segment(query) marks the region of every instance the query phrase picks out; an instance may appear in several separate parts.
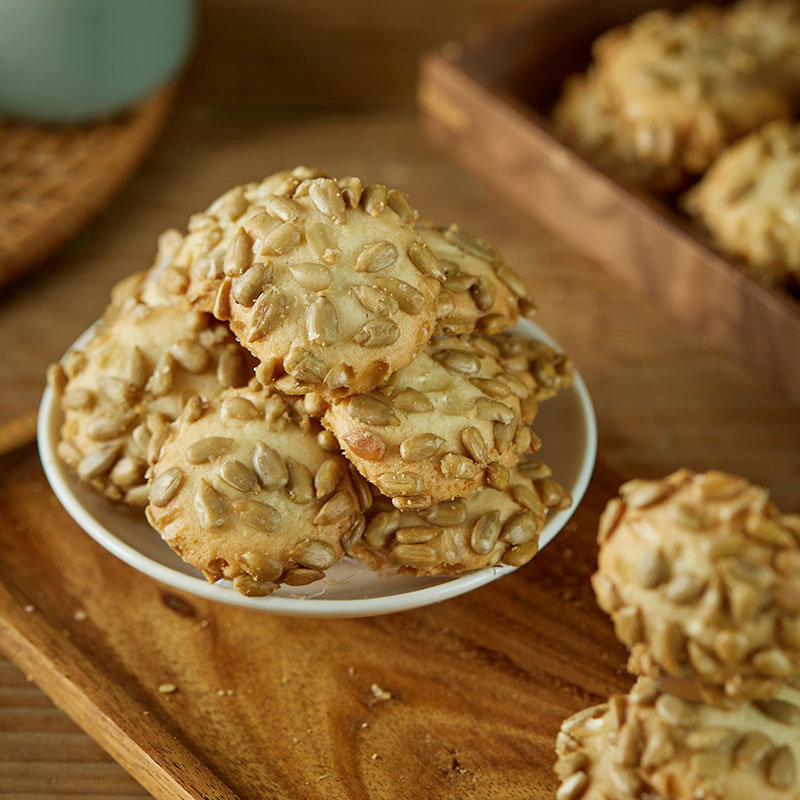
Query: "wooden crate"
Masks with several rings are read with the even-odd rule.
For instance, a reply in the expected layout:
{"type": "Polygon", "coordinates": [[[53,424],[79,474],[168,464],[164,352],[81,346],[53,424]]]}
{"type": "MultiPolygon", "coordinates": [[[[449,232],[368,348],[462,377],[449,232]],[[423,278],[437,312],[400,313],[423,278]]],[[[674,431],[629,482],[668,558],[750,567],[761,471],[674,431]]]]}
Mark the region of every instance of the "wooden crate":
{"type": "Polygon", "coordinates": [[[762,372],[800,404],[800,302],[787,292],[763,286],[740,267],[714,252],[708,240],[668,204],[613,179],[582,158],[558,136],[547,116],[565,77],[587,66],[591,41],[600,33],[653,7],[687,8],[688,2],[655,3],[647,0],[579,0],[532,13],[457,51],[452,45],[423,58],[418,93],[424,126],[436,142],[501,189],[566,240],[691,325],[715,345],[734,354],[762,372]]]}

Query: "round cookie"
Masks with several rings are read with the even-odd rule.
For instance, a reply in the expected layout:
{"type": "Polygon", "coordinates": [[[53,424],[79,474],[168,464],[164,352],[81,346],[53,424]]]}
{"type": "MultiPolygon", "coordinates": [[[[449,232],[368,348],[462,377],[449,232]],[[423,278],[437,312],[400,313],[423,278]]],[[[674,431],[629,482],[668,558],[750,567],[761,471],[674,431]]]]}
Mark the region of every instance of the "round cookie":
{"type": "Polygon", "coordinates": [[[529,317],[537,311],[522,280],[504,261],[497,248],[485,240],[460,229],[457,225],[441,226],[427,220],[419,220],[416,227],[419,234],[440,261],[446,273],[446,279],[437,298],[437,318],[435,335],[457,335],[478,329],[487,333],[497,333],[515,324],[520,312],[529,317]]]}
{"type": "Polygon", "coordinates": [[[800,123],[773,122],[729,147],[711,166],[701,180],[685,197],[685,206],[710,232],[715,241],[723,251],[746,262],[752,270],[770,282],[800,281],[800,123]]]}
{"type": "Polygon", "coordinates": [[[652,163],[646,138],[640,142],[623,122],[616,110],[606,104],[596,84],[594,73],[574,75],[566,80],[560,97],[553,111],[553,120],[569,141],[596,165],[616,178],[659,192],[669,192],[680,188],[686,183],[687,177],[681,168],[677,151],[659,163],[652,163]],[[641,143],[645,150],[640,156],[636,143],[641,143]]]}
{"type": "Polygon", "coordinates": [[[357,177],[335,180],[303,168],[269,177],[263,184],[235,187],[190,222],[190,232],[173,263],[190,268],[190,294],[195,305],[230,323],[231,330],[263,364],[259,377],[266,381],[285,372],[292,378],[297,392],[317,388],[340,396],[371,390],[399,368],[411,362],[429,340],[434,328],[437,296],[445,276],[440,262],[413,229],[417,214],[404,193],[379,185],[363,186],[357,177]]]}
{"type": "Polygon", "coordinates": [[[252,377],[254,364],[250,355],[238,345],[230,331],[208,314],[193,309],[152,281],[142,282],[141,274],[125,280],[112,291],[113,300],[85,348],[69,350],[59,364],[52,365],[47,376],[65,414],[57,453],[81,478],[109,498],[144,507],[147,502],[146,469],[167,433],[167,427],[188,403],[215,398],[224,388],[246,384],[252,377]]]}
{"type": "Polygon", "coordinates": [[[186,410],[178,420],[152,469],[150,479],[150,502],[146,511],[149,522],[185,561],[203,572],[210,582],[228,578],[239,593],[255,596],[269,594],[281,584],[304,585],[318,580],[357,541],[364,528],[360,488],[354,485],[346,459],[323,448],[318,441],[319,425],[304,412],[302,401],[267,392],[254,381],[248,387],[229,390],[210,403],[186,410]]]}
{"type": "Polygon", "coordinates": [[[766,66],[772,76],[796,103],[800,100],[800,20],[800,4],[795,0],[741,0],[726,11],[726,24],[734,39],[756,54],[766,66]]]}
{"type": "Polygon", "coordinates": [[[697,474],[683,469],[660,481],[630,481],[620,488],[621,497],[610,501],[600,520],[598,570],[592,580],[600,607],[612,616],[619,639],[631,649],[629,670],[654,677],[670,675],[699,691],[707,703],[734,704],[744,698],[768,697],[776,692],[782,682],[800,673],[800,515],[780,515],[768,499],[767,491],[741,478],[719,472],[697,474]]]}
{"type": "Polygon", "coordinates": [[[502,563],[520,567],[537,553],[539,535],[549,510],[569,507],[571,499],[564,489],[549,477],[550,469],[539,462],[532,462],[529,472],[537,478],[526,477],[521,470],[513,469],[501,489],[482,487],[465,498],[443,502],[421,510],[400,510],[393,507],[388,499],[378,495],[368,514],[364,536],[350,553],[373,569],[382,573],[399,572],[420,575],[454,574],[502,563]]]}
{"type": "Polygon", "coordinates": [[[509,367],[500,356],[499,347],[485,335],[476,333],[434,339],[413,363],[395,373],[385,385],[370,393],[333,401],[322,417],[323,424],[336,436],[345,454],[367,480],[377,486],[399,508],[419,508],[466,495],[485,484],[491,485],[514,465],[521,455],[540,445],[527,426],[537,411],[533,380],[524,363],[522,369],[509,367]]]}
{"type": "Polygon", "coordinates": [[[800,690],[787,684],[774,699],[744,703],[735,710],[722,709],[686,700],[661,692],[654,681],[641,677],[628,695],[614,695],[608,703],[585,710],[565,720],[555,742],[558,758],[555,770],[561,782],[557,800],[699,800],[796,800],[800,795],[800,728],[800,690]]]}
{"type": "Polygon", "coordinates": [[[757,56],[736,41],[725,28],[723,12],[711,7],[698,7],[680,14],[660,10],[643,14],[630,25],[604,33],[594,44],[595,78],[607,104],[616,110],[634,141],[639,159],[657,165],[669,165],[677,160],[688,174],[700,174],[726,145],[770,120],[790,117],[791,104],[757,56]]]}

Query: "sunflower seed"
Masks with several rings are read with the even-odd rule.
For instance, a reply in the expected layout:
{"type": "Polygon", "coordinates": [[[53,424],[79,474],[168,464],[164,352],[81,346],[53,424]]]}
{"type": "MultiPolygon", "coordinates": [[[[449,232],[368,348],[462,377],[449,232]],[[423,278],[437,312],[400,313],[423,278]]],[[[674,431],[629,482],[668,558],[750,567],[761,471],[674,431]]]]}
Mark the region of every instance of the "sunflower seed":
{"type": "Polygon", "coordinates": [[[656,700],[655,707],[657,712],[668,724],[676,726],[681,725],[689,725],[693,724],[696,718],[697,711],[694,705],[678,697],[670,695],[663,694],[656,700]]]}
{"type": "Polygon", "coordinates": [[[484,440],[480,432],[477,428],[471,426],[461,431],[461,441],[471,458],[480,464],[485,464],[488,460],[488,451],[484,440]]]}
{"type": "Polygon", "coordinates": [[[96,441],[106,441],[123,435],[130,427],[136,416],[131,413],[124,414],[96,416],[90,419],[86,427],[86,432],[89,437],[96,441]]]}
{"type": "Polygon", "coordinates": [[[199,464],[206,463],[215,458],[225,453],[233,442],[233,439],[225,437],[211,436],[198,440],[186,448],[185,455],[188,461],[193,464],[199,464]]]}
{"type": "Polygon", "coordinates": [[[353,337],[353,341],[365,347],[375,348],[384,347],[394,344],[399,337],[399,329],[396,323],[392,320],[388,318],[374,318],[367,321],[353,337]]]}
{"type": "Polygon", "coordinates": [[[412,243],[407,249],[407,256],[414,266],[424,275],[440,281],[445,281],[446,275],[438,259],[431,249],[422,241],[417,241],[412,243]]]}
{"type": "Polygon", "coordinates": [[[230,242],[224,256],[223,267],[224,274],[228,276],[237,277],[243,274],[250,265],[252,258],[252,239],[241,227],[230,242]]]}
{"type": "Polygon", "coordinates": [[[796,763],[791,749],[788,745],[783,745],[775,750],[770,757],[767,769],[767,779],[770,784],[777,789],[782,790],[789,790],[795,785],[797,774],[796,763]]]}
{"type": "Polygon", "coordinates": [[[347,207],[355,209],[359,206],[363,190],[363,186],[361,180],[356,177],[347,177],[338,181],[337,183],[347,207]]]}
{"type": "Polygon", "coordinates": [[[361,204],[367,214],[373,217],[379,216],[383,211],[386,205],[388,198],[387,188],[379,184],[364,186],[361,199],[361,204]]]}
{"type": "Polygon", "coordinates": [[[406,282],[392,277],[376,275],[373,278],[373,283],[380,289],[386,292],[393,297],[403,312],[413,316],[419,314],[425,306],[425,296],[418,290],[406,282]]]}
{"type": "Polygon", "coordinates": [[[262,240],[260,252],[261,256],[271,256],[284,255],[298,246],[301,240],[301,236],[299,228],[293,222],[285,222],[280,225],[262,240]]]}
{"type": "MultiPolygon", "coordinates": [[[[479,278],[456,269],[452,271],[447,270],[447,277],[442,287],[442,291],[453,292],[462,292],[470,290],[479,278]]],[[[443,297],[440,292],[439,298],[443,297]]],[[[442,264],[447,269],[446,265],[442,264]]],[[[454,310],[454,306],[451,308],[454,310]]]]}
{"type": "MultiPolygon", "coordinates": [[[[339,328],[338,317],[333,303],[326,297],[317,297],[308,308],[307,317],[307,334],[310,341],[319,343],[324,346],[332,344],[338,339],[339,328]]],[[[319,379],[323,379],[327,371],[327,366],[319,379]]]]}
{"type": "Polygon", "coordinates": [[[288,483],[289,475],[285,464],[277,452],[262,442],[257,442],[253,458],[253,467],[261,485],[266,490],[273,490],[284,486],[288,483]]]}
{"type": "Polygon", "coordinates": [[[400,517],[400,512],[396,510],[377,513],[367,524],[363,536],[364,540],[368,546],[375,550],[382,550],[387,544],[390,538],[398,528],[400,517]]]}
{"type": "Polygon", "coordinates": [[[439,554],[435,547],[425,544],[399,544],[391,551],[391,558],[395,561],[403,566],[412,567],[428,567],[436,565],[439,560],[439,554]]]}
{"type": "Polygon", "coordinates": [[[221,409],[221,415],[224,420],[245,420],[254,419],[260,416],[260,413],[251,401],[243,397],[233,396],[225,399],[222,404],[221,409]]]}
{"type": "Polygon", "coordinates": [[[63,408],[73,410],[88,410],[95,405],[95,395],[89,390],[81,388],[66,390],[61,397],[61,404],[63,408]]]}
{"type": "Polygon", "coordinates": [[[381,459],[385,452],[386,446],[382,439],[376,434],[361,430],[355,430],[344,433],[341,438],[344,446],[350,449],[354,456],[369,461],[376,461],[381,459]]]}
{"type": "Polygon", "coordinates": [[[286,464],[288,471],[288,481],[286,485],[287,492],[290,499],[293,503],[304,505],[310,503],[314,500],[315,495],[313,487],[313,479],[310,471],[308,467],[291,457],[286,457],[286,464]]]}
{"type": "Polygon", "coordinates": [[[233,298],[238,304],[250,308],[272,279],[272,267],[261,263],[256,263],[247,270],[236,283],[231,293],[233,298]]]}
{"type": "Polygon", "coordinates": [[[232,278],[226,277],[219,285],[215,297],[212,310],[213,315],[216,319],[226,321],[231,319],[231,296],[232,278]]]}
{"type": "Polygon", "coordinates": [[[462,455],[454,453],[447,453],[440,461],[440,470],[445,477],[451,479],[461,479],[468,480],[477,477],[482,469],[471,459],[462,455]]]}
{"type": "Polygon", "coordinates": [[[329,178],[321,178],[313,181],[309,187],[309,196],[316,207],[321,213],[337,222],[343,221],[346,208],[344,200],[335,181],[329,178]]]}
{"type": "Polygon", "coordinates": [[[441,529],[433,526],[411,526],[398,529],[395,535],[395,540],[400,544],[420,544],[428,542],[432,540],[441,534],[441,529]]]}
{"type": "Polygon", "coordinates": [[[223,464],[219,471],[219,475],[221,479],[241,492],[247,492],[253,490],[259,485],[255,474],[252,469],[240,461],[236,460],[231,460],[223,464]]]}
{"type": "Polygon", "coordinates": [[[756,731],[752,731],[744,735],[736,747],[734,753],[734,759],[737,764],[758,764],[772,748],[771,740],[763,733],[756,731]]]}
{"type": "Polygon", "coordinates": [[[70,380],[75,378],[78,374],[86,368],[88,361],[85,353],[77,350],[69,350],[62,360],[62,367],[65,373],[70,380]]]}
{"type": "Polygon", "coordinates": [[[480,359],[473,353],[465,350],[451,349],[444,349],[433,354],[433,358],[449,370],[460,373],[469,375],[477,373],[480,369],[480,359]]]}
{"type": "Polygon", "coordinates": [[[360,514],[354,521],[342,537],[341,541],[341,545],[346,555],[353,548],[358,541],[360,541],[364,533],[366,524],[365,518],[360,514]]]}
{"type": "Polygon", "coordinates": [[[188,339],[182,339],[175,343],[170,349],[170,353],[178,364],[187,371],[196,374],[203,372],[208,365],[209,361],[209,355],[207,350],[199,343],[188,339]]]}
{"type": "Polygon", "coordinates": [[[286,571],[282,581],[288,585],[297,586],[310,584],[324,578],[324,572],[319,570],[300,567],[286,571]]]}
{"type": "Polygon", "coordinates": [[[380,241],[371,244],[365,245],[361,250],[356,259],[355,268],[355,272],[365,272],[372,273],[380,271],[394,265],[398,257],[398,252],[394,244],[388,241],[380,241]]]}
{"type": "Polygon", "coordinates": [[[346,491],[342,491],[335,494],[323,504],[314,519],[313,524],[321,526],[330,525],[352,514],[355,510],[355,501],[352,495],[346,491]]]}
{"type": "Polygon", "coordinates": [[[397,301],[387,293],[375,287],[368,284],[355,284],[350,287],[349,291],[365,309],[376,314],[387,316],[396,313],[399,308],[397,301]]]}
{"type": "Polygon", "coordinates": [[[201,523],[207,527],[220,527],[225,524],[227,517],[227,510],[225,502],[222,498],[206,479],[201,478],[200,487],[195,494],[194,503],[196,511],[200,517],[201,523]]]}
{"type": "Polygon", "coordinates": [[[775,698],[754,700],[753,705],[763,714],[780,723],[788,725],[797,725],[800,720],[800,709],[792,703],[775,698]]]}
{"type": "Polygon", "coordinates": [[[588,756],[583,751],[576,751],[566,755],[562,755],[555,766],[555,772],[562,781],[574,773],[586,767],[589,761],[588,756]]]}
{"type": "Polygon", "coordinates": [[[410,203],[406,194],[397,190],[393,189],[388,191],[387,204],[400,218],[404,222],[413,226],[417,215],[410,203]]]}
{"type": "Polygon", "coordinates": [[[371,395],[355,395],[347,401],[346,410],[350,416],[367,424],[381,426],[399,426],[400,421],[387,403],[380,399],[371,395]]]}
{"type": "Polygon", "coordinates": [[[275,195],[270,195],[265,198],[264,203],[265,209],[268,214],[276,219],[285,222],[294,221],[302,214],[302,208],[298,203],[287,197],[282,197],[275,195]]]}
{"type": "Polygon", "coordinates": [[[497,259],[498,255],[495,249],[487,242],[467,232],[462,230],[457,225],[451,225],[442,233],[445,240],[468,253],[491,263],[497,259]]]}
{"type": "Polygon", "coordinates": [[[378,487],[386,494],[390,496],[396,495],[407,496],[419,495],[422,487],[420,478],[417,474],[409,472],[394,472],[390,473],[385,473],[377,478],[375,482],[378,487]]]}
{"type": "Polygon", "coordinates": [[[434,456],[439,450],[444,442],[444,439],[431,433],[423,433],[414,435],[402,441],[399,448],[401,457],[405,462],[416,462],[434,456]]]}
{"type": "Polygon", "coordinates": [[[139,391],[136,386],[124,379],[112,376],[102,375],[99,379],[99,386],[101,391],[115,406],[130,407],[134,404],[139,395],[139,391]]]}
{"type": "Polygon", "coordinates": [[[557,792],[556,796],[556,800],[578,800],[584,793],[589,783],[589,779],[586,773],[582,771],[577,771],[564,780],[557,792]]]}
{"type": "Polygon", "coordinates": [[[474,284],[470,289],[471,296],[477,307],[480,311],[487,311],[494,304],[496,297],[496,284],[484,276],[479,276],[474,284]]]}
{"type": "Polygon", "coordinates": [[[314,479],[315,495],[320,499],[325,498],[332,494],[340,484],[344,474],[344,468],[339,459],[331,458],[324,461],[317,470],[314,479]]]}
{"type": "Polygon", "coordinates": [[[140,459],[130,456],[126,456],[118,460],[111,471],[110,476],[111,481],[117,485],[123,487],[130,487],[137,484],[141,484],[143,480],[146,468],[146,464],[140,459]]]}
{"type": "Polygon", "coordinates": [[[501,264],[496,267],[496,272],[498,276],[511,290],[517,297],[524,298],[527,296],[527,288],[521,279],[511,268],[504,264],[501,264]]]}
{"type": "Polygon", "coordinates": [[[492,398],[499,399],[507,398],[511,393],[511,389],[505,384],[497,380],[491,379],[471,378],[469,382],[482,392],[492,398]]]}
{"type": "Polygon", "coordinates": [[[500,516],[498,511],[493,511],[479,517],[472,529],[470,537],[470,543],[473,550],[480,555],[487,555],[493,550],[497,542],[501,529],[501,523],[500,516]]]}
{"type": "Polygon", "coordinates": [[[638,561],[636,567],[636,577],[640,585],[647,589],[655,588],[666,580],[668,571],[668,564],[663,554],[659,548],[654,550],[647,550],[638,561]]]}
{"type": "MultiPolygon", "coordinates": [[[[269,531],[276,530],[280,522],[280,513],[272,506],[263,502],[251,499],[235,501],[233,507],[237,515],[246,523],[260,530],[269,531]]],[[[282,567],[278,574],[279,576],[282,571],[282,567]]]]}
{"type": "Polygon", "coordinates": [[[299,346],[294,346],[284,360],[284,367],[291,376],[299,380],[312,384],[320,383],[325,377],[328,371],[328,365],[309,350],[299,346]]]}
{"type": "Polygon", "coordinates": [[[56,397],[60,397],[64,391],[68,380],[67,376],[62,366],[56,362],[48,366],[46,375],[47,379],[47,384],[56,397]]]}
{"type": "Polygon", "coordinates": [[[666,598],[672,602],[681,604],[695,601],[705,588],[705,584],[698,578],[688,573],[681,573],[672,577],[668,583],[663,587],[663,591],[666,598]]]}
{"type": "Polygon", "coordinates": [[[465,418],[471,415],[474,409],[475,399],[462,389],[454,389],[439,399],[437,406],[440,411],[451,416],[465,418]]]}
{"type": "Polygon", "coordinates": [[[483,333],[490,335],[495,335],[502,332],[514,324],[512,319],[505,315],[499,314],[489,314],[480,318],[477,323],[477,328],[483,333]]]}
{"type": "Polygon", "coordinates": [[[475,407],[477,417],[484,420],[506,424],[511,423],[515,416],[513,409],[500,401],[485,397],[481,397],[476,400],[475,407]]]}
{"type": "Polygon", "coordinates": [[[499,454],[505,452],[512,443],[518,424],[515,419],[510,422],[505,423],[498,421],[493,424],[493,433],[495,441],[495,446],[499,454]]]}
{"type": "Polygon", "coordinates": [[[441,502],[420,511],[420,515],[431,524],[439,526],[456,526],[461,524],[466,520],[467,512],[466,506],[462,500],[450,500],[441,502]]]}
{"type": "Polygon", "coordinates": [[[538,536],[537,538],[512,547],[504,554],[502,558],[503,562],[511,566],[519,567],[525,564],[533,558],[538,551],[538,536]]]}
{"type": "Polygon", "coordinates": [[[393,407],[408,413],[420,413],[433,411],[433,404],[420,392],[410,387],[399,392],[391,397],[391,403],[393,407]]]}
{"type": "Polygon", "coordinates": [[[307,568],[323,570],[328,569],[336,560],[336,553],[333,547],[326,542],[319,540],[308,540],[295,547],[292,552],[292,556],[298,563],[307,568]]]}
{"type": "Polygon", "coordinates": [[[150,503],[155,506],[162,507],[169,503],[182,486],[184,478],[183,473],[176,467],[172,467],[157,477],[152,483],[150,487],[150,503]]]}
{"type": "Polygon", "coordinates": [[[489,486],[499,491],[503,491],[507,487],[509,480],[509,470],[497,461],[493,461],[486,467],[486,481],[489,486]]]}
{"type": "Polygon", "coordinates": [[[318,292],[329,288],[332,282],[332,275],[329,268],[322,264],[307,262],[303,262],[289,266],[289,270],[293,278],[300,286],[309,291],[318,292]]]}
{"type": "Polygon", "coordinates": [[[526,510],[517,512],[507,519],[502,528],[501,538],[504,541],[514,545],[529,541],[538,536],[539,532],[539,522],[536,516],[533,512],[526,510]]]}
{"type": "Polygon", "coordinates": [[[242,554],[241,559],[241,564],[243,569],[246,573],[259,581],[266,582],[272,582],[277,580],[283,572],[283,567],[280,562],[259,551],[249,551],[242,554]]]}
{"type": "Polygon", "coordinates": [[[515,374],[506,372],[498,375],[496,379],[508,387],[512,394],[521,399],[530,396],[530,390],[521,378],[515,374]]]}
{"type": "Polygon", "coordinates": [[[81,480],[88,481],[102,476],[108,472],[116,461],[122,445],[116,444],[104,445],[84,456],[79,462],[77,468],[77,472],[81,480]]]}

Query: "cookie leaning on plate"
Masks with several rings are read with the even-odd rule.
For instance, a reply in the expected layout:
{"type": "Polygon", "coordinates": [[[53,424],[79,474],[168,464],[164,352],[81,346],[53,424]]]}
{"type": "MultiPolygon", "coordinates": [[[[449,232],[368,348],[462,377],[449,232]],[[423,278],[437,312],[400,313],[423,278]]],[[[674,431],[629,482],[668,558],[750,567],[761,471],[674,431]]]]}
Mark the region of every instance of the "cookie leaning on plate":
{"type": "MultiPolygon", "coordinates": [[[[534,380],[524,359],[507,363],[490,337],[476,333],[453,337],[436,337],[415,361],[395,373],[387,383],[375,391],[332,402],[322,417],[323,424],[337,437],[346,456],[369,482],[377,486],[399,508],[421,508],[443,500],[466,496],[482,485],[501,486],[519,457],[540,444],[526,425],[533,421],[537,408],[534,380]]],[[[499,337],[518,336],[509,332],[499,337]]]]}
{"type": "Polygon", "coordinates": [[[742,259],[763,278],[772,282],[800,282],[800,123],[773,122],[729,147],[710,167],[701,180],[684,196],[684,205],[709,231],[720,248],[729,254],[742,259]]]}
{"type": "Polygon", "coordinates": [[[288,377],[281,388],[300,393],[314,389],[338,395],[369,391],[417,356],[433,333],[438,293],[445,275],[440,262],[414,230],[417,215],[404,193],[378,185],[363,186],[358,178],[331,179],[304,167],[266,179],[262,184],[241,186],[228,192],[202,214],[193,216],[186,241],[174,263],[188,267],[192,282],[189,290],[195,305],[230,323],[231,329],[262,364],[259,376],[266,381],[285,372],[288,377]]]}
{"type": "Polygon", "coordinates": [[[520,313],[531,318],[536,310],[525,285],[517,273],[506,264],[496,247],[485,240],[462,230],[458,225],[441,226],[427,220],[418,220],[416,230],[441,262],[446,274],[446,280],[437,299],[437,317],[435,335],[456,335],[470,332],[476,329],[486,333],[497,333],[515,324],[520,313]]]}
{"type": "Polygon", "coordinates": [[[229,390],[210,403],[186,408],[160,452],[150,477],[150,503],[146,510],[149,522],[187,563],[201,570],[211,583],[224,578],[232,581],[235,590],[247,595],[266,595],[283,583],[300,586],[318,580],[357,541],[363,530],[362,499],[351,478],[346,459],[319,446],[319,425],[306,414],[300,400],[270,393],[253,381],[249,387],[229,390]]]}
{"type": "Polygon", "coordinates": [[[402,572],[419,575],[454,574],[502,563],[518,567],[526,563],[537,553],[540,533],[549,511],[569,507],[570,496],[550,478],[550,469],[539,462],[531,462],[524,467],[512,470],[503,489],[482,487],[463,499],[442,502],[421,510],[400,510],[392,507],[388,499],[378,495],[367,515],[367,523],[363,537],[352,550],[353,555],[374,570],[384,573],[402,572]]]}
{"type": "Polygon", "coordinates": [[[612,616],[618,637],[631,649],[629,671],[659,678],[668,675],[712,704],[733,705],[744,699],[774,696],[784,681],[800,675],[800,515],[780,515],[768,499],[767,491],[742,478],[719,472],[695,473],[683,469],[659,481],[632,480],[621,487],[621,497],[610,501],[600,521],[598,571],[591,579],[601,608],[612,616]]]}
{"type": "Polygon", "coordinates": [[[186,404],[216,397],[224,388],[246,384],[253,375],[254,361],[236,342],[230,331],[207,314],[190,308],[184,299],[161,286],[157,279],[147,280],[144,272],[123,281],[112,292],[112,302],[85,347],[69,350],[60,363],[52,366],[47,375],[65,416],[57,453],[87,483],[110,498],[141,506],[147,503],[146,469],[164,438],[169,424],[177,417],[186,404]]]}
{"type": "Polygon", "coordinates": [[[771,120],[789,118],[792,104],[758,56],[733,37],[725,27],[723,12],[716,8],[697,7],[680,14],[663,11],[654,11],[641,15],[629,25],[606,32],[594,44],[595,80],[608,106],[614,109],[634,140],[639,158],[655,165],[670,165],[676,160],[688,174],[699,174],[732,141],[771,120]]]}
{"type": "Polygon", "coordinates": [[[558,759],[555,770],[562,783],[556,797],[560,800],[638,800],[644,797],[663,800],[793,800],[800,796],[800,690],[786,685],[774,700],[748,702],[733,710],[715,708],[662,693],[654,681],[641,677],[628,695],[614,695],[608,703],[586,709],[565,720],[556,740],[558,759]]]}

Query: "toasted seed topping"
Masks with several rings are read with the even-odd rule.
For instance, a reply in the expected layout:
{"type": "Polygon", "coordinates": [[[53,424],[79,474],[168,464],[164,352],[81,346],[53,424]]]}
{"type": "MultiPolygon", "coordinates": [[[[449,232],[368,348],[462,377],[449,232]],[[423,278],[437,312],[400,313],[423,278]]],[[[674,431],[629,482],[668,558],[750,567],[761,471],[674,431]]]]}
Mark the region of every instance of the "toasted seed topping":
{"type": "Polygon", "coordinates": [[[332,275],[330,269],[323,264],[312,263],[308,262],[302,262],[290,266],[289,269],[294,280],[303,288],[309,291],[318,292],[328,289],[332,282],[332,275]]]}
{"type": "Polygon", "coordinates": [[[444,442],[444,439],[434,434],[427,434],[418,434],[403,440],[400,445],[400,455],[403,460],[409,462],[414,462],[429,458],[437,453],[440,449],[444,442]]]}
{"type": "Polygon", "coordinates": [[[386,426],[399,425],[399,420],[387,403],[371,395],[356,395],[347,401],[347,412],[352,417],[368,424],[380,426],[386,426]]]}
{"type": "Polygon", "coordinates": [[[185,454],[188,461],[193,464],[198,464],[205,463],[224,454],[233,442],[232,438],[214,436],[201,439],[191,444],[186,450],[185,454]]]}
{"type": "Polygon", "coordinates": [[[385,241],[381,241],[365,245],[357,257],[355,267],[356,272],[365,272],[374,273],[392,266],[397,261],[398,255],[397,248],[391,242],[385,241]]]}

